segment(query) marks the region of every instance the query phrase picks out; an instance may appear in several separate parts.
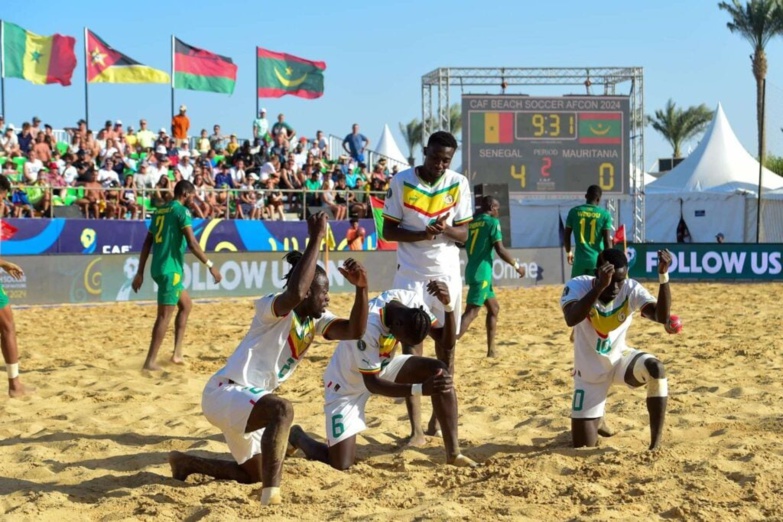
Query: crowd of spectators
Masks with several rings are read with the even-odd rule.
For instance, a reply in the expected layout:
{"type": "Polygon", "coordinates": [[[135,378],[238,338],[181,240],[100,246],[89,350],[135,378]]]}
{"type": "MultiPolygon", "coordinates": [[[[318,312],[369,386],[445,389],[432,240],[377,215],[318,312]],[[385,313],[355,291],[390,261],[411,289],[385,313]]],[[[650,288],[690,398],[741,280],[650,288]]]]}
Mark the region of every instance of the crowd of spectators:
{"type": "Polygon", "coordinates": [[[330,161],[328,141],[320,130],[313,139],[301,138],[282,113],[271,125],[263,108],[252,124],[253,139],[240,142],[236,134],[224,134],[217,123],[210,134],[204,128],[196,135],[191,131],[187,108],[184,104],[172,119],[170,128],[161,128],[156,134],[143,118],[136,129],[119,121],[107,121],[97,133],[88,128],[84,119],[66,130],[67,139],[57,140],[53,128],[36,117],[17,128],[0,117],[0,160],[3,174],[10,179],[14,188],[6,201],[0,201],[0,217],[52,217],[57,206],[74,206],[84,218],[129,219],[143,218],[172,199],[174,183],[183,179],[193,182],[197,190],[191,209],[194,217],[280,220],[302,218],[314,210],[327,210],[336,220],[370,216],[369,193],[382,197],[397,167],[390,168],[382,158],[370,168],[364,161],[364,152],[369,142],[355,127],[342,144],[347,153],[330,161]]]}

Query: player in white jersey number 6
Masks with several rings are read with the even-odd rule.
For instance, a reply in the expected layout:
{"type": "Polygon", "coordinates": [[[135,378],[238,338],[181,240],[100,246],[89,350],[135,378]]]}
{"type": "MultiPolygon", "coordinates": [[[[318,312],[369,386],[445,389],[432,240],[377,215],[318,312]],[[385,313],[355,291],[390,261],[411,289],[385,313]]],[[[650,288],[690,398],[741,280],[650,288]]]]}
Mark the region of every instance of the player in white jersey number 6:
{"type": "Polygon", "coordinates": [[[298,426],[291,427],[290,443],[304,452],[307,458],[327,463],[336,469],[345,470],[354,464],[356,452],[356,435],[365,430],[365,405],[372,394],[390,397],[430,396],[436,418],[442,427],[447,463],[459,467],[475,466],[475,462],[461,454],[458,439],[457,398],[446,363],[438,359],[409,355],[395,355],[399,343],[418,344],[428,335],[433,338],[441,351],[453,350],[456,340],[456,322],[447,283],[439,281],[429,281],[426,292],[447,306],[443,325],[433,326],[434,317],[416,290],[388,290],[371,301],[367,328],[361,340],[340,342],[324,374],[325,400],[324,411],[328,445],[313,440],[298,426]]]}
{"type": "Polygon", "coordinates": [[[598,255],[596,276],[577,276],[566,284],[561,299],[561,305],[567,325],[574,328],[574,390],[571,419],[573,443],[574,447],[595,446],[604,415],[608,390],[614,384],[625,384],[633,388],[646,386],[651,436],[650,450],[656,450],[661,443],[668,393],[664,364],[654,356],[628,347],[625,340],[634,313],[640,310],[642,317],[667,325],[670,318],[671,299],[668,270],[671,263],[671,255],[666,249],[658,252],[659,291],[657,300],[638,282],[628,278],[627,258],[622,251],[607,248],[598,255]]]}
{"type": "Polygon", "coordinates": [[[182,480],[195,473],[246,483],[264,482],[260,500],[263,505],[281,503],[280,481],[290,428],[293,420],[293,408],[290,402],[273,393],[294,371],[302,360],[316,333],[329,340],[361,339],[366,327],[368,311],[367,276],[363,265],[351,259],[346,260],[339,272],[356,288],[354,304],[349,319],[338,319],[326,309],[329,302],[329,282],[324,269],[317,265],[319,247],[326,234],[327,220],[324,213],[316,213],[308,219],[309,242],[303,254],[292,252],[285,257],[293,267],[286,277],[286,287],[282,293],[269,295],[255,301],[255,312],[249,331],[224,366],[206,384],[202,397],[202,409],[207,419],[222,431],[235,462],[203,458],[176,452],[170,454],[169,460],[174,478],[182,480]]]}

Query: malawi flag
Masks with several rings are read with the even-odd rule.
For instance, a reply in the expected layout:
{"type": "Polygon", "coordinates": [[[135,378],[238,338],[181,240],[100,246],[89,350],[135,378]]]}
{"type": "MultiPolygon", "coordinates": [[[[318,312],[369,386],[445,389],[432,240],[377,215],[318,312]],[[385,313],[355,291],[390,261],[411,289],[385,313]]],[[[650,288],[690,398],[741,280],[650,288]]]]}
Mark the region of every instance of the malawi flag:
{"type": "Polygon", "coordinates": [[[579,144],[620,144],[622,132],[622,113],[581,113],[579,116],[579,144]]]}
{"type": "Polygon", "coordinates": [[[146,66],[112,48],[94,33],[88,30],[87,35],[86,61],[87,65],[87,82],[92,83],[170,83],[170,77],[166,72],[146,66]]]}
{"type": "Polygon", "coordinates": [[[370,196],[370,200],[376,229],[377,241],[377,250],[397,250],[397,243],[393,242],[385,241],[382,236],[384,218],[382,217],[384,205],[384,201],[374,196],[370,196]]]}
{"type": "Polygon", "coordinates": [[[326,68],[325,62],[319,61],[311,61],[288,54],[275,52],[257,47],[257,83],[258,97],[278,98],[288,94],[309,99],[315,99],[321,97],[324,91],[324,79],[323,72],[326,68]]]}
{"type": "Polygon", "coordinates": [[[513,122],[514,114],[509,112],[497,113],[471,113],[470,118],[471,143],[478,144],[508,144],[513,143],[514,137],[514,126],[513,122]]]}
{"type": "Polygon", "coordinates": [[[3,42],[3,65],[4,77],[25,79],[35,84],[47,84],[58,83],[65,86],[71,85],[71,77],[76,66],[75,45],[75,38],[58,34],[47,36],[41,36],[25,30],[19,26],[8,22],[0,22],[3,42]]]}
{"type": "Polygon", "coordinates": [[[206,50],[191,46],[175,38],[174,57],[174,88],[232,94],[235,87],[237,72],[237,67],[229,57],[218,55],[206,50]]]}

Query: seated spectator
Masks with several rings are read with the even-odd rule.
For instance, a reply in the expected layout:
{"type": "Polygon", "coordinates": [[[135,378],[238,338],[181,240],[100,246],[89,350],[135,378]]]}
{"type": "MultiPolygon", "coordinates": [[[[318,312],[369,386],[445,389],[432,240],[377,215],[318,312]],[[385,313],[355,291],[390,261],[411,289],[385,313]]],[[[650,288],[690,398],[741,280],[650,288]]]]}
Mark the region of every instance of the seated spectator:
{"type": "Polygon", "coordinates": [[[116,137],[113,126],[111,120],[107,120],[105,123],[104,128],[100,130],[97,136],[97,140],[101,141],[105,143],[108,139],[112,139],[116,137]]]}
{"type": "Polygon", "coordinates": [[[38,174],[38,178],[34,184],[26,190],[30,203],[40,216],[45,217],[51,217],[51,200],[52,196],[51,187],[49,183],[49,173],[42,169],[38,174]]]}
{"type": "Polygon", "coordinates": [[[123,141],[126,147],[134,147],[134,148],[138,146],[138,139],[135,133],[134,129],[132,125],[128,125],[125,132],[123,137],[123,141]]]}
{"type": "Polygon", "coordinates": [[[137,219],[140,208],[139,204],[137,202],[137,193],[133,176],[130,175],[125,177],[122,189],[119,193],[119,197],[116,217],[119,219],[127,219],[128,215],[133,220],[137,219]]]}
{"type": "Polygon", "coordinates": [[[251,175],[246,175],[240,186],[240,191],[238,195],[235,215],[236,219],[256,219],[257,210],[256,207],[257,196],[253,185],[254,181],[251,175]]]}
{"type": "Polygon", "coordinates": [[[211,147],[209,137],[206,129],[202,129],[199,137],[196,142],[196,149],[201,156],[206,155],[210,151],[211,147]]]}
{"type": "Polygon", "coordinates": [[[17,141],[21,154],[28,155],[34,144],[34,136],[32,135],[30,123],[25,121],[22,126],[22,130],[17,134],[17,141]]]}
{"type": "Polygon", "coordinates": [[[56,190],[52,193],[60,195],[62,189],[68,185],[65,179],[60,173],[60,169],[57,163],[52,162],[48,166],[49,172],[47,173],[42,170],[39,174],[39,179],[41,178],[41,174],[43,174],[47,184],[56,190]]]}
{"type": "Polygon", "coordinates": [[[86,176],[86,180],[83,185],[84,187],[84,194],[82,198],[76,200],[75,203],[82,211],[86,219],[94,218],[99,219],[108,208],[105,198],[103,187],[96,181],[97,173],[91,170],[86,176]]]}
{"type": "Polygon", "coordinates": [[[155,190],[151,199],[152,205],[157,208],[161,208],[170,202],[173,198],[173,194],[171,188],[171,184],[168,176],[161,176],[155,187],[155,190]]]}
{"type": "Polygon", "coordinates": [[[44,166],[41,160],[39,159],[35,150],[31,149],[28,154],[28,159],[23,166],[24,179],[28,184],[32,184],[37,181],[39,172],[44,166]]]}
{"type": "Polygon", "coordinates": [[[269,161],[265,163],[260,167],[259,172],[259,179],[262,181],[266,181],[270,175],[277,173],[280,167],[280,161],[278,156],[272,156],[269,161]]]}
{"type": "MultiPolygon", "coordinates": [[[[335,220],[342,220],[346,218],[347,214],[347,206],[337,202],[337,192],[341,192],[340,190],[335,188],[330,179],[325,179],[322,185],[322,203],[331,210],[335,220]]],[[[346,188],[344,175],[338,178],[338,182],[343,187],[343,191],[346,188]]]]}
{"type": "Polygon", "coordinates": [[[242,160],[238,160],[235,164],[230,170],[230,174],[232,179],[235,186],[238,186],[242,184],[247,176],[250,175],[252,179],[254,176],[251,174],[247,174],[244,167],[244,163],[242,160]]]}
{"type": "Polygon", "coordinates": [[[228,156],[232,155],[238,151],[240,146],[238,142],[236,134],[230,134],[229,142],[226,146],[225,151],[228,156]]]}
{"type": "Polygon", "coordinates": [[[43,164],[47,164],[51,161],[52,151],[51,147],[45,140],[45,136],[44,132],[39,132],[35,139],[35,142],[33,146],[36,156],[43,164]]]}
{"type": "Polygon", "coordinates": [[[370,180],[375,179],[379,179],[382,183],[386,183],[386,176],[384,173],[383,166],[378,162],[374,167],[370,180]]]}
{"type": "Polygon", "coordinates": [[[62,170],[62,176],[67,186],[74,186],[76,182],[78,176],[78,172],[74,165],[75,155],[69,152],[64,156],[63,160],[65,165],[62,170]]]}
{"type": "Polygon", "coordinates": [[[278,157],[279,163],[284,163],[288,154],[288,146],[281,134],[279,134],[273,138],[273,144],[269,151],[269,155],[278,157]]]}
{"type": "Polygon", "coordinates": [[[305,198],[305,203],[308,208],[308,216],[309,214],[309,207],[316,207],[321,206],[321,195],[320,191],[322,184],[319,178],[319,172],[313,168],[310,172],[310,176],[304,183],[306,193],[305,198]]]}
{"type": "Polygon", "coordinates": [[[385,188],[385,184],[378,179],[374,177],[371,182],[370,188],[370,192],[376,197],[383,199],[385,198],[386,189],[385,188]]]}
{"type": "Polygon", "coordinates": [[[157,154],[160,154],[157,149],[161,146],[167,150],[163,154],[167,153],[170,144],[169,141],[169,137],[165,128],[161,128],[155,141],[154,145],[157,154]]]}
{"type": "Polygon", "coordinates": [[[0,139],[0,148],[5,155],[9,157],[14,157],[20,154],[20,152],[17,135],[16,135],[12,126],[8,126],[0,139]]]}
{"type": "Polygon", "coordinates": [[[229,188],[233,189],[237,187],[236,186],[230,173],[229,168],[223,161],[218,168],[218,172],[215,176],[215,187],[219,189],[224,189],[229,188]]]}
{"type": "Polygon", "coordinates": [[[208,202],[208,193],[209,186],[204,181],[204,179],[200,169],[194,171],[194,184],[196,191],[195,197],[192,199],[190,209],[193,214],[196,218],[207,218],[211,216],[212,210],[208,202]]]}
{"type": "Polygon", "coordinates": [[[215,124],[213,128],[213,134],[209,136],[210,146],[211,150],[212,150],[219,154],[223,154],[225,138],[221,133],[220,125],[215,124]]]}
{"type": "Polygon", "coordinates": [[[119,152],[119,150],[116,145],[115,139],[110,137],[106,139],[105,146],[99,153],[99,158],[102,159],[109,158],[113,158],[115,154],[119,152]]]}
{"type": "Polygon", "coordinates": [[[194,167],[193,167],[189,153],[186,155],[181,157],[179,162],[174,172],[175,176],[175,181],[185,180],[190,181],[192,180],[194,172],[194,167]]]}
{"type": "Polygon", "coordinates": [[[353,217],[362,218],[366,217],[369,213],[367,205],[367,196],[369,185],[364,183],[361,179],[358,178],[355,190],[348,192],[348,202],[349,216],[353,217]]]}
{"type": "Polygon", "coordinates": [[[278,178],[276,174],[272,174],[266,182],[266,195],[267,199],[266,204],[266,208],[268,219],[272,220],[279,219],[285,221],[284,202],[283,195],[278,188],[278,178]]]}
{"type": "Polygon", "coordinates": [[[13,192],[11,202],[12,202],[13,210],[12,214],[14,218],[29,217],[33,217],[33,207],[29,200],[25,191],[18,185],[13,192]]]}

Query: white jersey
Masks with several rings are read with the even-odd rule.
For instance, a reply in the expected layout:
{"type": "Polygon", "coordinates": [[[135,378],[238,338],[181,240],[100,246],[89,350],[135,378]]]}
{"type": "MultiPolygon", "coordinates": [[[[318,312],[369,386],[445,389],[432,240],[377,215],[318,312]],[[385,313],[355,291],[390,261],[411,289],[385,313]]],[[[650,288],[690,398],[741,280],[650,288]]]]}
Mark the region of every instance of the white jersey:
{"type": "Polygon", "coordinates": [[[299,318],[293,310],[283,317],[276,317],[273,306],[274,300],[281,294],[271,294],[255,301],[255,314],[249,330],[244,338],[218,374],[229,379],[242,386],[254,387],[270,392],[274,390],[283,382],[288,379],[302,359],[313,340],[315,334],[324,335],[330,324],[338,318],[327,311],[318,319],[306,318],[299,318]]]}
{"type": "MultiPolygon", "coordinates": [[[[437,181],[431,185],[419,178],[414,167],[396,174],[391,180],[384,204],[383,216],[400,224],[402,228],[409,230],[422,231],[444,213],[449,213],[446,224],[452,226],[468,223],[472,220],[473,212],[472,196],[467,178],[459,173],[447,169],[437,181]]],[[[424,278],[460,272],[459,251],[456,243],[442,235],[431,241],[400,242],[397,247],[397,260],[400,272],[413,272],[424,278]]]]}
{"type": "MultiPolygon", "coordinates": [[[[586,319],[574,326],[574,349],[575,371],[585,382],[599,382],[613,369],[613,365],[621,359],[623,350],[627,348],[625,341],[626,334],[632,322],[633,313],[640,310],[647,304],[657,301],[639,282],[627,278],[616,298],[611,302],[605,304],[599,301],[594,304],[586,319]]],[[[561,307],[581,299],[593,288],[595,277],[589,276],[579,276],[567,282],[560,300],[561,307]]]]}
{"type": "Polygon", "coordinates": [[[424,303],[419,293],[408,290],[388,290],[369,302],[368,321],[364,336],[359,340],[341,341],[330,360],[324,375],[325,388],[341,395],[349,395],[367,392],[361,374],[377,374],[389,363],[394,356],[399,343],[384,323],[384,310],[387,303],[397,301],[408,307],[423,307],[434,321],[434,317],[424,303]]]}

